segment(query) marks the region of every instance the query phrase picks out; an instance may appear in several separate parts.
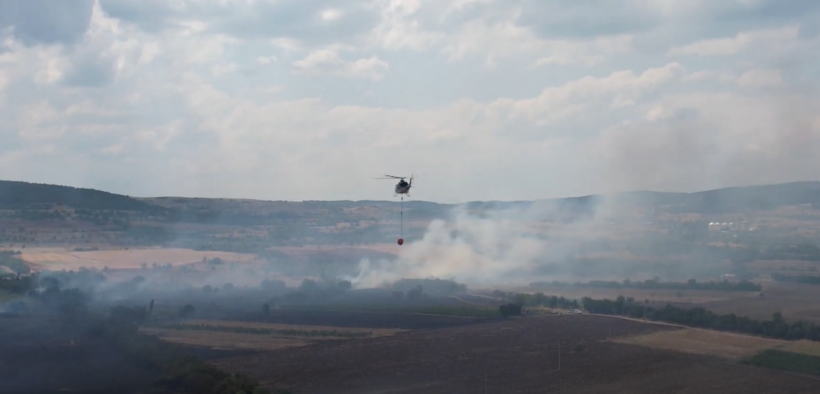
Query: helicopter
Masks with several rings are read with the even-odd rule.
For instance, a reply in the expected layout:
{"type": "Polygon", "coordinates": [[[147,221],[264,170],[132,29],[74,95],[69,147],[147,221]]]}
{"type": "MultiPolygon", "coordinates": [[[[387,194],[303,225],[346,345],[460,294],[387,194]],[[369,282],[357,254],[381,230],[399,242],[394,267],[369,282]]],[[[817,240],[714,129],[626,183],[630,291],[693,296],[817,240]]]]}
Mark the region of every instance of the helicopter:
{"type": "Polygon", "coordinates": [[[402,177],[390,175],[385,175],[385,177],[377,178],[375,179],[399,179],[399,181],[396,185],[394,189],[394,197],[401,194],[400,211],[400,236],[397,241],[399,246],[403,245],[404,241],[403,236],[403,203],[405,195],[410,197],[409,192],[412,186],[413,178],[412,173],[409,182],[405,181],[406,177],[402,177]]]}
{"type": "Polygon", "coordinates": [[[376,179],[399,179],[399,181],[396,185],[394,191],[394,196],[402,194],[406,195],[410,198],[409,192],[412,186],[413,178],[412,174],[409,182],[405,181],[406,177],[402,177],[390,175],[385,175],[385,177],[379,178],[376,179]]]}

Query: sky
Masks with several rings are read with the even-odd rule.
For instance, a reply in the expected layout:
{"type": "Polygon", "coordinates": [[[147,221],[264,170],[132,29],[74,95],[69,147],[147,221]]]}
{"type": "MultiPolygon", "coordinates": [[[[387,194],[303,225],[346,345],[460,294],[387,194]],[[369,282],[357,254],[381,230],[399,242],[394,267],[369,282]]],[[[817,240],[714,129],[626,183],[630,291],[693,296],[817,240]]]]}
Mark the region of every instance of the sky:
{"type": "Polygon", "coordinates": [[[88,187],[137,196],[187,196],[284,200],[393,200],[393,182],[373,179],[384,174],[417,175],[411,199],[445,202],[540,199],[635,190],[696,191],[722,187],[819,179],[820,157],[820,2],[811,0],[211,0],[5,0],[0,3],[0,179],[88,187]]]}

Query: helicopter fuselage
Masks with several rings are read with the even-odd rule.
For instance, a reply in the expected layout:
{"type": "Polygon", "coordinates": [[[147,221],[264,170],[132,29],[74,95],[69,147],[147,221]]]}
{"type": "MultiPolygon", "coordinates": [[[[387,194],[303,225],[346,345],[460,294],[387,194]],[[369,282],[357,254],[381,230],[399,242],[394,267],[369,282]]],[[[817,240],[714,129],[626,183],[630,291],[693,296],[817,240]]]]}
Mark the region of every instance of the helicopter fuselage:
{"type": "Polygon", "coordinates": [[[409,193],[410,188],[410,184],[406,185],[397,184],[395,187],[395,193],[398,194],[405,194],[409,193]]]}
{"type": "Polygon", "coordinates": [[[405,182],[407,181],[401,180],[395,187],[395,193],[398,194],[408,194],[411,187],[411,183],[405,182]]]}

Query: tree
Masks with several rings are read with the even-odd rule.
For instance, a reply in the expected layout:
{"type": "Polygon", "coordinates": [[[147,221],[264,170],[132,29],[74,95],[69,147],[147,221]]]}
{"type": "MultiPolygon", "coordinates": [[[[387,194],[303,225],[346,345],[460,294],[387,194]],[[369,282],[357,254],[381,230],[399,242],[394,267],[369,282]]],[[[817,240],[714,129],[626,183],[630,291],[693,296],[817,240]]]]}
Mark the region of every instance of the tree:
{"type": "Polygon", "coordinates": [[[266,279],[261,282],[260,286],[263,290],[270,291],[282,290],[286,288],[285,282],[280,280],[272,280],[266,279]]]}
{"type": "Polygon", "coordinates": [[[300,286],[300,290],[304,292],[309,292],[314,291],[319,289],[318,285],[316,281],[311,279],[304,279],[301,284],[300,286]]]}
{"type": "Polygon", "coordinates": [[[415,300],[421,298],[423,290],[422,286],[421,285],[417,285],[416,287],[407,291],[407,299],[410,300],[415,300]]]}
{"type": "Polygon", "coordinates": [[[186,304],[179,310],[179,314],[181,317],[185,317],[191,315],[195,313],[195,308],[190,304],[186,304]]]}
{"type": "Polygon", "coordinates": [[[518,304],[512,303],[507,303],[499,306],[499,311],[503,317],[507,317],[511,316],[520,315],[522,311],[522,306],[518,304]]]}

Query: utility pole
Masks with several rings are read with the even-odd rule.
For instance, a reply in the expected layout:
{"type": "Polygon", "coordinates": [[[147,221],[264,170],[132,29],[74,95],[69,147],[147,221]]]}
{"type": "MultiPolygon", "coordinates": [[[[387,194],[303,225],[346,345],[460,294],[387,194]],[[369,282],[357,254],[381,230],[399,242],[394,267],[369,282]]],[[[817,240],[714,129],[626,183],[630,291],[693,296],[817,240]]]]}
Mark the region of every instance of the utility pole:
{"type": "Polygon", "coordinates": [[[646,303],[644,306],[644,310],[643,319],[645,323],[646,320],[646,303]]]}
{"type": "Polygon", "coordinates": [[[558,348],[558,369],[560,372],[561,364],[561,360],[560,343],[559,341],[558,348]]]}
{"type": "Polygon", "coordinates": [[[610,338],[612,337],[611,330],[611,320],[609,323],[609,330],[608,337],[610,338]]]}

